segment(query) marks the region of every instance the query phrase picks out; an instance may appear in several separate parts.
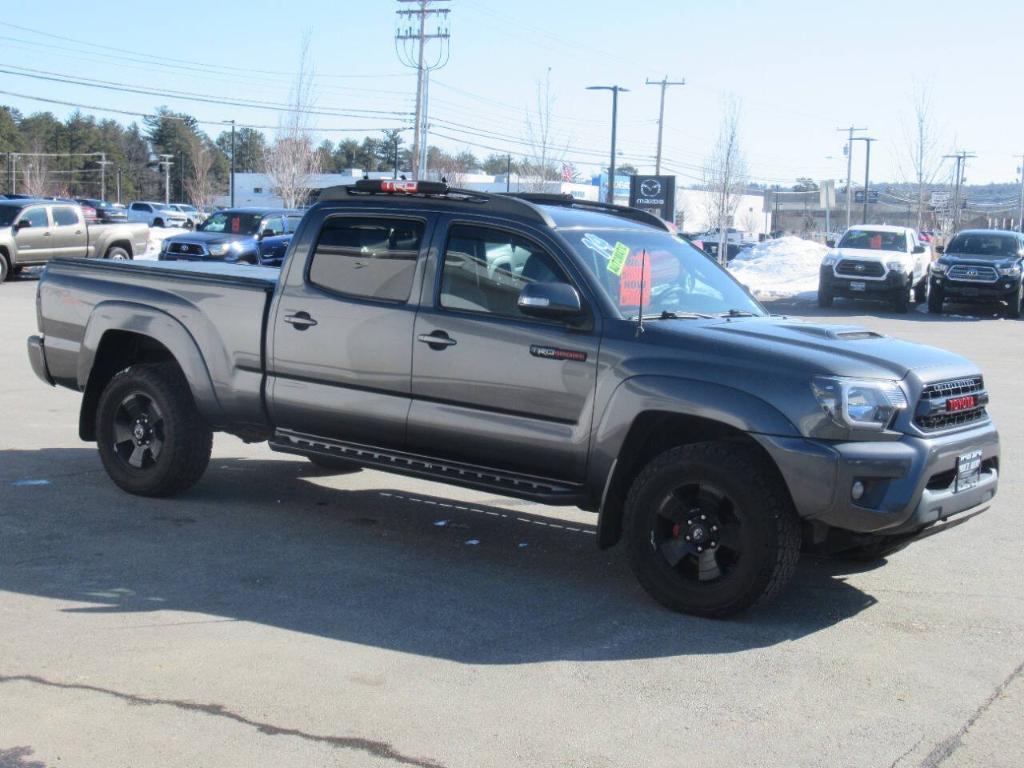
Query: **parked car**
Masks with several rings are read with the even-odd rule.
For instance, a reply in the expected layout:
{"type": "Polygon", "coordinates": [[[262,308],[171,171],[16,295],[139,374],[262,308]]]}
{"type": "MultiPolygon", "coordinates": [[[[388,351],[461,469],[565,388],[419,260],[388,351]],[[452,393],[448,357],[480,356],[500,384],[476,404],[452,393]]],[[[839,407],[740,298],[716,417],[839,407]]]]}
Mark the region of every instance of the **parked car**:
{"type": "Polygon", "coordinates": [[[941,255],[931,266],[930,281],[929,312],[942,313],[944,301],[961,302],[1006,302],[1006,317],[1020,318],[1024,302],[1024,287],[1022,275],[1024,264],[1024,235],[1013,231],[995,230],[965,230],[956,234],[947,246],[935,248],[941,255]]]}
{"type": "Polygon", "coordinates": [[[144,252],[148,244],[149,228],[143,224],[88,224],[85,220],[80,205],[33,199],[0,200],[0,283],[21,272],[24,267],[44,264],[58,256],[129,260],[144,252]]]}
{"type": "Polygon", "coordinates": [[[621,539],[638,581],[671,609],[707,616],[729,615],[779,591],[794,571],[802,545],[880,555],[920,537],[951,529],[992,500],[999,480],[999,443],[980,370],[959,355],[848,326],[832,327],[771,316],[728,272],[676,237],[659,218],[641,211],[546,195],[499,195],[448,189],[442,182],[366,181],[325,190],[303,219],[282,269],[226,270],[222,264],[139,263],[103,268],[87,261],[62,260],[45,271],[38,288],[39,333],[27,342],[31,366],[43,381],[84,392],[78,425],[82,439],[95,442],[109,478],[129,494],[165,497],[193,486],[207,469],[214,431],[226,431],[329,468],[369,467],[597,513],[597,545],[608,548],[621,539]]]}
{"type": "Polygon", "coordinates": [[[303,216],[303,212],[289,209],[251,208],[238,208],[212,213],[194,232],[165,238],[158,258],[162,261],[221,261],[249,265],[280,266],[286,250],[303,216]]]}
{"type": "Polygon", "coordinates": [[[919,242],[915,230],[906,227],[879,225],[856,225],[846,230],[838,244],[825,255],[820,268],[817,298],[819,307],[830,307],[835,297],[891,301],[896,313],[908,312],[911,294],[916,302],[923,302],[927,294],[928,266],[930,262],[929,248],[919,242]]]}
{"type": "Polygon", "coordinates": [[[128,217],[126,207],[120,204],[98,199],[86,198],[79,198],[75,200],[84,207],[89,206],[94,209],[98,221],[102,223],[122,223],[128,221],[128,217]]]}
{"type": "Polygon", "coordinates": [[[193,229],[203,222],[207,218],[205,214],[193,205],[180,203],[171,203],[169,207],[182,213],[188,218],[185,226],[189,229],[193,229]]]}
{"type": "Polygon", "coordinates": [[[172,208],[167,204],[155,202],[136,201],[130,204],[128,211],[128,221],[142,222],[155,227],[175,227],[186,228],[188,217],[180,211],[172,208]]]}

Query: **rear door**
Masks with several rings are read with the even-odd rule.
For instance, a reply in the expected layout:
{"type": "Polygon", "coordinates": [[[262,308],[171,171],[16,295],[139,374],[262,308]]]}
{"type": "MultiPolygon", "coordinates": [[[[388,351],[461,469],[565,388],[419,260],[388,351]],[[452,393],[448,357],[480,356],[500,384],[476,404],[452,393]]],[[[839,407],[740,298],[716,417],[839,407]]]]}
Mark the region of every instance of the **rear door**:
{"type": "Polygon", "coordinates": [[[16,222],[16,226],[14,238],[17,245],[19,263],[35,263],[47,261],[52,257],[54,249],[54,238],[47,205],[33,205],[24,209],[16,222]],[[26,222],[27,226],[17,227],[19,222],[26,222]]]}
{"type": "Polygon", "coordinates": [[[316,235],[300,245],[310,255],[288,262],[270,320],[273,353],[268,365],[271,417],[278,428],[340,441],[396,449],[404,447],[409,405],[413,330],[416,310],[413,287],[419,279],[431,221],[425,216],[326,212],[315,226],[316,235]]]}
{"type": "Polygon", "coordinates": [[[434,279],[426,286],[416,322],[413,349],[412,405],[409,418],[408,450],[436,457],[578,483],[585,475],[600,336],[596,315],[588,309],[588,317],[575,325],[526,317],[517,308],[518,293],[528,282],[568,282],[581,291],[585,307],[588,301],[581,282],[573,274],[559,243],[539,231],[453,221],[448,227],[431,262],[434,279]]]}
{"type": "Polygon", "coordinates": [[[78,208],[68,205],[55,205],[50,208],[53,225],[53,239],[54,243],[53,256],[86,257],[88,238],[85,224],[81,216],[78,208]]]}

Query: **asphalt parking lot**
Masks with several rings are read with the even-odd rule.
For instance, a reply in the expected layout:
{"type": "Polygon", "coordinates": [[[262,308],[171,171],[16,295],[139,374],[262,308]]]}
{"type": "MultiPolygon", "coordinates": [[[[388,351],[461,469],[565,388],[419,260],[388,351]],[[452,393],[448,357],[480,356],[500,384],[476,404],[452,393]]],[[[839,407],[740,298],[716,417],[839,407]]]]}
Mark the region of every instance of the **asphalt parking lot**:
{"type": "Polygon", "coordinates": [[[1024,766],[1024,492],[1024,400],[1019,396],[1024,323],[955,310],[960,317],[895,316],[884,307],[838,301],[831,311],[803,303],[775,303],[773,311],[854,324],[966,354],[984,369],[1003,443],[1004,478],[992,509],[947,533],[925,539],[881,564],[855,566],[806,558],[782,599],[729,621],[709,621],[668,613],[641,592],[620,552],[595,549],[593,516],[372,472],[335,477],[301,460],[219,434],[208,474],[194,490],[171,501],[126,496],[107,480],[94,447],[77,440],[77,394],[44,386],[29,369],[23,340],[35,331],[34,280],[23,278],[0,288],[0,768],[55,766],[510,766],[596,768],[615,766],[923,766],[1024,766]]]}

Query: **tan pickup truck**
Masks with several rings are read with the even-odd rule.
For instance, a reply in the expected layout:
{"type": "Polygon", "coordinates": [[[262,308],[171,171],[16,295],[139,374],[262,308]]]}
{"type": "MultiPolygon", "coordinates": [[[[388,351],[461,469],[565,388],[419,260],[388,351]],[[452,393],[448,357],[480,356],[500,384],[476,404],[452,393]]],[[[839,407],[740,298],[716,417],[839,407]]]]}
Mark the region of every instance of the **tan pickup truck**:
{"type": "Polygon", "coordinates": [[[18,199],[12,200],[0,199],[0,284],[27,266],[43,265],[58,256],[130,260],[146,251],[150,228],[145,224],[134,223],[114,224],[86,224],[80,206],[76,204],[46,200],[18,199]]]}

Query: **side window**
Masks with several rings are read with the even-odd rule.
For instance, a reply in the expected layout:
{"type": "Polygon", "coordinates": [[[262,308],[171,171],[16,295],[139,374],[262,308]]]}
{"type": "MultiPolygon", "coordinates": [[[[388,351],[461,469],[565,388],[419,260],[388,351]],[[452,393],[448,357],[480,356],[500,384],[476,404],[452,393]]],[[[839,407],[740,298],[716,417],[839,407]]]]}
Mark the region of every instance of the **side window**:
{"type": "Polygon", "coordinates": [[[28,209],[22,214],[21,219],[29,222],[32,228],[45,228],[49,226],[46,210],[44,207],[34,207],[28,209]]]}
{"type": "Polygon", "coordinates": [[[404,302],[408,300],[424,231],[423,222],[383,218],[355,217],[332,217],[327,219],[321,231],[308,268],[308,279],[310,283],[334,292],[357,297],[388,301],[404,302]]]}
{"type": "Polygon", "coordinates": [[[52,208],[52,213],[55,226],[73,226],[78,224],[78,216],[73,208],[61,206],[56,206],[52,208]]]}
{"type": "Polygon", "coordinates": [[[501,230],[457,224],[450,231],[445,252],[440,293],[440,307],[485,313],[506,317],[526,319],[517,306],[519,293],[526,284],[533,282],[568,282],[552,257],[539,246],[515,235],[501,230]]]}
{"type": "Polygon", "coordinates": [[[262,230],[266,236],[280,235],[284,233],[284,220],[282,216],[271,216],[264,219],[262,225],[262,230]]]}
{"type": "Polygon", "coordinates": [[[302,219],[302,216],[286,216],[286,231],[290,233],[295,233],[297,230],[302,219]]]}

